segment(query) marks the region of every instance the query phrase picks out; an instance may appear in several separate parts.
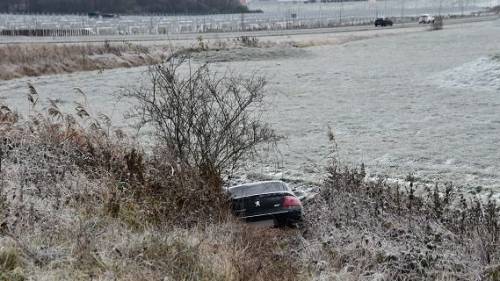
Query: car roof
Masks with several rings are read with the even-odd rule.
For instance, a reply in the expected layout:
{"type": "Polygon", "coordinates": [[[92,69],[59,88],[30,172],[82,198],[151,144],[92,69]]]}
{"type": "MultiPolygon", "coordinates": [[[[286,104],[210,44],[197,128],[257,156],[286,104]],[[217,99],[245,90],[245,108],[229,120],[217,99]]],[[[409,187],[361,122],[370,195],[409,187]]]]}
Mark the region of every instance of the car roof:
{"type": "Polygon", "coordinates": [[[282,181],[275,180],[273,181],[262,181],[243,184],[230,187],[227,189],[233,198],[239,198],[257,195],[262,194],[280,192],[291,192],[290,188],[282,181]]]}

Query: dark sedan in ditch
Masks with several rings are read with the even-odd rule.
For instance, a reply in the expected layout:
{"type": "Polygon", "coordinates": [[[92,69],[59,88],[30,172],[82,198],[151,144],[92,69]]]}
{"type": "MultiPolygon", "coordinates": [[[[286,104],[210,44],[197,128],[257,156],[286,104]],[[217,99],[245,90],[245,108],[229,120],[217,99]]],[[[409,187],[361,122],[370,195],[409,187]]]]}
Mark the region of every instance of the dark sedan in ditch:
{"type": "Polygon", "coordinates": [[[239,185],[228,188],[232,203],[232,209],[235,215],[249,222],[263,221],[267,220],[272,221],[275,226],[291,226],[301,224],[303,217],[303,208],[300,200],[288,186],[287,184],[281,181],[265,181],[239,185]]]}

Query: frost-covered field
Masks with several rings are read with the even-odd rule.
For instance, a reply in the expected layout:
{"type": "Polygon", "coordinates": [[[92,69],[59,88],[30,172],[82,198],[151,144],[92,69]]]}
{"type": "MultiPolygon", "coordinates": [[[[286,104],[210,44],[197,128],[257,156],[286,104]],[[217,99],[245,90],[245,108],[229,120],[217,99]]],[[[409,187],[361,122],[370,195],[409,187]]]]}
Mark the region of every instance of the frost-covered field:
{"type": "MultiPolygon", "coordinates": [[[[270,84],[269,89],[267,119],[287,138],[280,143],[280,153],[259,160],[249,171],[298,179],[316,180],[321,177],[328,150],[327,130],[330,125],[335,131],[343,159],[355,163],[365,162],[370,174],[402,179],[411,171],[421,180],[453,181],[456,185],[472,188],[481,186],[500,191],[500,86],[500,60],[494,56],[500,53],[500,21],[450,26],[441,31],[433,32],[424,31],[360,40],[342,44],[306,48],[287,57],[217,63],[221,70],[228,68],[243,73],[255,71],[268,77],[270,84]]],[[[28,114],[26,95],[28,81],[32,82],[44,98],[58,99],[71,109],[73,100],[82,100],[73,90],[76,86],[87,93],[88,102],[96,113],[100,111],[112,115],[115,125],[125,125],[122,116],[128,105],[124,102],[118,102],[115,95],[128,88],[141,85],[145,68],[136,68],[22,79],[0,82],[0,101],[16,106],[21,113],[28,114]]]]}

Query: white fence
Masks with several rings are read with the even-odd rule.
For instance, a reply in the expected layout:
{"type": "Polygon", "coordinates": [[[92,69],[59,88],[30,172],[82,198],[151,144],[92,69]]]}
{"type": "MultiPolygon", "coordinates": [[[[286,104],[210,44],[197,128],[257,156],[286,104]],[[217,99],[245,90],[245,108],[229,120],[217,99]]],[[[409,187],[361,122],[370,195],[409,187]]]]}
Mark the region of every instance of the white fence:
{"type": "Polygon", "coordinates": [[[57,36],[79,36],[140,35],[150,35],[217,32],[225,32],[306,28],[332,27],[337,26],[370,24],[377,16],[388,16],[397,22],[406,21],[413,21],[418,14],[426,13],[452,15],[463,15],[483,10],[487,6],[495,5],[500,0],[441,0],[437,1],[421,0],[408,1],[402,0],[377,1],[375,5],[368,2],[341,2],[308,4],[300,3],[273,3],[265,2],[250,8],[263,9],[265,13],[191,16],[124,16],[117,18],[106,19],[100,18],[90,18],[85,15],[22,15],[0,14],[0,30],[6,35],[57,36]],[[49,33],[48,30],[57,30],[49,33]]]}

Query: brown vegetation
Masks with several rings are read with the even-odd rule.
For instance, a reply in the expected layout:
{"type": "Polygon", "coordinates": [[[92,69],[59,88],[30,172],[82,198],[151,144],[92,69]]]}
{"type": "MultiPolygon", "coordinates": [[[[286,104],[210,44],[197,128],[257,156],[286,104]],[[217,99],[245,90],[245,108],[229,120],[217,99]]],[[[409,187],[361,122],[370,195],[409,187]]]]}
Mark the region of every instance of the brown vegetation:
{"type": "Polygon", "coordinates": [[[80,71],[99,70],[116,68],[121,67],[132,67],[152,64],[160,62],[163,58],[162,50],[151,50],[145,47],[126,43],[114,44],[106,42],[102,44],[49,45],[45,44],[9,45],[0,46],[0,80],[6,80],[18,78],[26,76],[36,76],[52,74],[70,73],[80,71]]]}
{"type": "MultiPolygon", "coordinates": [[[[149,152],[120,131],[115,131],[106,115],[93,116],[85,103],[76,103],[75,114],[63,113],[54,100],[47,110],[38,110],[39,93],[30,85],[28,99],[31,103],[30,116],[22,118],[7,106],[0,106],[0,280],[235,280],[500,280],[500,235],[499,208],[492,199],[465,198],[448,183],[444,188],[435,187],[419,194],[410,175],[407,187],[391,186],[382,181],[367,182],[363,168],[344,168],[336,156],[337,148],[332,134],[332,161],[328,168],[328,176],[318,195],[304,204],[306,217],[304,229],[261,229],[243,224],[229,216],[228,201],[221,188],[220,175],[243,158],[234,159],[235,163],[215,165],[220,158],[206,158],[207,151],[217,152],[216,145],[204,146],[210,133],[213,140],[226,131],[216,126],[203,131],[202,120],[217,120],[233,127],[225,145],[236,148],[247,138],[246,124],[259,124],[259,119],[240,111],[242,104],[227,108],[231,103],[208,99],[225,95],[226,101],[251,101],[252,89],[261,91],[259,80],[226,80],[213,84],[211,73],[205,66],[192,72],[178,72],[170,68],[179,64],[167,64],[164,69],[153,68],[153,78],[156,96],[168,103],[173,94],[179,95],[178,101],[194,101],[201,97],[213,111],[176,105],[180,119],[151,127],[167,132],[158,136],[158,142],[149,152]],[[184,139],[175,138],[175,125],[199,131],[184,139]],[[238,112],[246,117],[235,123],[227,121],[238,112]],[[206,172],[207,163],[220,168],[206,172]],[[223,108],[227,116],[215,114],[223,108]],[[255,87],[245,88],[248,82],[255,87]]],[[[140,91],[143,102],[153,102],[162,114],[150,111],[144,121],[168,118],[171,107],[148,99],[152,92],[140,91]]],[[[245,156],[253,151],[245,148],[245,156]]],[[[248,142],[253,146],[261,142],[248,142]]]]}
{"type": "MultiPolygon", "coordinates": [[[[0,80],[9,80],[24,77],[33,77],[45,75],[71,73],[82,71],[104,70],[118,68],[127,68],[148,65],[154,65],[165,61],[172,52],[170,46],[152,46],[148,47],[124,42],[120,43],[105,42],[101,44],[85,44],[81,43],[71,44],[16,44],[0,46],[0,80]]],[[[207,51],[216,51],[245,48],[270,47],[275,45],[263,46],[255,37],[249,38],[244,36],[236,39],[216,40],[212,42],[199,37],[193,46],[177,46],[181,49],[177,53],[182,53],[186,55],[203,53],[205,56],[207,51]]],[[[198,60],[203,60],[202,56],[199,56],[198,60]]]]}
{"type": "MultiPolygon", "coordinates": [[[[275,279],[295,280],[300,273],[290,252],[297,232],[265,231],[244,225],[228,216],[224,197],[219,190],[202,183],[194,172],[173,164],[166,153],[148,157],[127,141],[104,134],[100,123],[86,114],[85,108],[79,108],[77,116],[59,114],[57,108],[52,108],[48,114],[38,115],[25,123],[19,121],[3,133],[2,147],[4,152],[0,186],[2,197],[3,231],[0,235],[0,262],[4,263],[0,271],[0,280],[25,280],[30,277],[39,280],[87,280],[94,278],[109,280],[261,280],[275,279]],[[85,125],[74,124],[72,118],[81,119],[85,125]]],[[[4,111],[2,116],[9,120],[12,113],[4,111]]]]}
{"type": "MultiPolygon", "coordinates": [[[[34,87],[30,86],[31,115],[23,119],[7,106],[2,106],[0,113],[0,200],[1,225],[0,240],[0,280],[25,280],[30,277],[39,280],[86,280],[93,278],[112,280],[258,280],[276,279],[294,280],[302,274],[291,253],[296,231],[265,231],[244,225],[232,219],[229,214],[228,201],[220,185],[220,175],[206,173],[198,166],[180,160],[168,137],[154,147],[152,153],[144,153],[144,149],[121,132],[114,132],[106,115],[93,116],[85,104],[77,102],[74,115],[62,112],[54,100],[44,112],[37,109],[39,95],[34,87]]],[[[247,116],[248,123],[258,124],[257,120],[247,116]]],[[[226,123],[236,126],[245,123],[226,123]]],[[[239,111],[240,116],[246,116],[244,111],[239,111]]],[[[240,89],[241,98],[244,90],[240,89]]]]}
{"type": "Polygon", "coordinates": [[[387,185],[382,179],[376,182],[366,182],[363,166],[356,168],[343,167],[334,153],[328,172],[328,176],[320,195],[307,204],[306,221],[308,225],[305,235],[310,247],[304,254],[313,258],[316,270],[320,276],[339,276],[339,280],[498,280],[500,259],[500,228],[499,209],[494,199],[466,198],[455,190],[451,184],[446,184],[444,188],[434,187],[417,196],[417,189],[411,176],[408,177],[409,185],[405,187],[387,185]]]}

